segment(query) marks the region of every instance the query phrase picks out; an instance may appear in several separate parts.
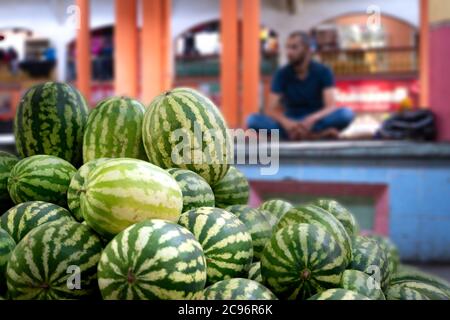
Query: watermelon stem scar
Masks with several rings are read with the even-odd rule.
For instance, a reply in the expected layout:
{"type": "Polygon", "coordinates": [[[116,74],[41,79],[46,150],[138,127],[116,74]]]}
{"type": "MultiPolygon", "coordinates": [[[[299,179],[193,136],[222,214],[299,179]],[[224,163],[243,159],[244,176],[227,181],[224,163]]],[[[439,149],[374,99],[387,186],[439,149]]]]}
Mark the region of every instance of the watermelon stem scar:
{"type": "Polygon", "coordinates": [[[311,274],[310,270],[306,269],[305,269],[301,271],[301,278],[305,280],[309,279],[309,278],[311,274]]]}
{"type": "Polygon", "coordinates": [[[133,284],[134,283],[136,279],[132,271],[132,268],[129,268],[127,278],[127,280],[129,284],[133,284]]]}

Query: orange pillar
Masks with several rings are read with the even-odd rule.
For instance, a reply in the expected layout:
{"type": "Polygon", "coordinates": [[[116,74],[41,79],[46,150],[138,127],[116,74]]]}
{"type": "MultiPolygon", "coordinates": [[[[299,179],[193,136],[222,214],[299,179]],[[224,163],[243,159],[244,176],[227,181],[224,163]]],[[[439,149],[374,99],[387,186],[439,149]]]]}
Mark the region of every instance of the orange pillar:
{"type": "Polygon", "coordinates": [[[80,20],[80,24],[76,36],[76,64],[77,82],[77,86],[88,102],[90,101],[91,87],[91,65],[90,42],[90,5],[89,0],[76,0],[76,4],[79,8],[80,20]]]}
{"type": "Polygon", "coordinates": [[[114,63],[115,83],[114,81],[116,95],[123,95],[131,97],[137,97],[138,93],[138,44],[137,13],[137,0],[131,0],[125,1],[121,0],[115,0],[116,22],[114,36],[114,46],[115,50],[114,63]]]}
{"type": "Polygon", "coordinates": [[[239,101],[238,96],[239,71],[238,54],[238,0],[221,0],[221,68],[220,75],[221,97],[221,109],[226,119],[229,126],[233,128],[238,127],[240,122],[238,110],[239,101]]]}
{"type": "Polygon", "coordinates": [[[161,49],[162,50],[161,54],[162,62],[161,66],[162,68],[161,72],[162,80],[161,78],[162,91],[166,91],[172,88],[173,82],[173,74],[172,70],[174,60],[172,55],[171,16],[171,12],[172,0],[162,0],[162,4],[161,6],[162,10],[161,17],[162,42],[161,49]]]}
{"type": "Polygon", "coordinates": [[[171,30],[170,28],[171,0],[142,0],[143,21],[141,45],[142,75],[142,101],[147,104],[157,95],[163,91],[170,89],[172,76],[170,67],[171,63],[171,30]]]}
{"type": "Polygon", "coordinates": [[[430,32],[429,9],[429,0],[420,0],[420,33],[419,66],[420,88],[420,105],[423,107],[429,107],[429,92],[430,70],[429,66],[430,62],[429,50],[430,44],[429,40],[430,32]]]}
{"type": "Polygon", "coordinates": [[[243,111],[242,113],[241,124],[244,124],[249,114],[259,111],[259,95],[260,73],[260,0],[242,0],[242,25],[243,31],[242,46],[243,50],[242,61],[242,107],[243,111]]]}

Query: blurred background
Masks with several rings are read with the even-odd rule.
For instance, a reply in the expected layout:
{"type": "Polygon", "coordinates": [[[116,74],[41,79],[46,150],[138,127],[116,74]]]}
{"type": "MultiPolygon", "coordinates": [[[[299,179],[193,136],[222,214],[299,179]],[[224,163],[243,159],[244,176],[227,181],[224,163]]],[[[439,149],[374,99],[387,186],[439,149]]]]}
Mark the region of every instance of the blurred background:
{"type": "Polygon", "coordinates": [[[389,235],[399,247],[403,260],[415,263],[434,263],[430,267],[450,279],[450,204],[450,96],[450,1],[444,0],[140,0],[21,0],[0,0],[0,148],[14,151],[13,122],[16,107],[24,91],[33,84],[51,80],[68,82],[79,88],[93,108],[101,99],[114,95],[126,95],[138,98],[147,105],[156,94],[177,86],[195,87],[216,102],[232,128],[245,128],[246,118],[253,112],[264,111],[274,71],[286,63],[285,42],[291,32],[297,30],[307,31],[312,37],[314,59],[328,65],[335,74],[337,103],[352,108],[357,118],[338,141],[322,142],[282,143],[280,147],[280,169],[275,176],[262,177],[253,165],[241,166],[242,170],[251,181],[253,205],[270,197],[284,198],[295,203],[302,203],[316,197],[334,197],[349,207],[357,216],[363,230],[389,235]],[[426,111],[410,121],[421,129],[415,135],[401,134],[387,125],[387,120],[409,111],[426,111]],[[387,133],[381,140],[377,133],[383,127],[387,133]]]}

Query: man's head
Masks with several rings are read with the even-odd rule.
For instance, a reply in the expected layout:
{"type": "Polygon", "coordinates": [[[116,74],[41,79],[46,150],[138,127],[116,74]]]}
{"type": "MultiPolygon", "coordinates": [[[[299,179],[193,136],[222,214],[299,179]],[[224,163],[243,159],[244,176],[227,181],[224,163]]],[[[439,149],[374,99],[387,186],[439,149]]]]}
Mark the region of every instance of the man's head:
{"type": "Polygon", "coordinates": [[[291,33],[288,38],[286,44],[286,48],[287,56],[289,63],[295,65],[302,64],[308,56],[310,52],[311,41],[309,36],[307,33],[300,31],[296,31],[291,33]]]}

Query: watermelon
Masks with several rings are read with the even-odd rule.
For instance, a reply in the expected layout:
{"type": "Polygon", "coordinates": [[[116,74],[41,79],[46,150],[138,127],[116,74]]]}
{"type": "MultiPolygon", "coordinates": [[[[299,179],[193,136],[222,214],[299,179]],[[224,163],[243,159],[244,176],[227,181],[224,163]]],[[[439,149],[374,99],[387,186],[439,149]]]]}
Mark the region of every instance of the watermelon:
{"type": "Polygon", "coordinates": [[[239,277],[245,277],[253,257],[253,253],[252,238],[245,225],[235,216],[231,213],[222,209],[209,207],[203,207],[186,211],[180,216],[179,224],[191,231],[202,246],[206,257],[207,269],[207,283],[211,284],[222,280],[239,277]]]}
{"type": "Polygon", "coordinates": [[[257,210],[265,217],[271,227],[271,229],[274,229],[277,223],[278,223],[278,219],[275,215],[270,212],[266,210],[263,210],[259,208],[257,210]]]}
{"type": "Polygon", "coordinates": [[[437,287],[425,282],[417,281],[406,281],[408,282],[403,282],[392,285],[389,286],[386,291],[386,296],[387,300],[450,300],[450,297],[443,291],[437,287]]]}
{"type": "Polygon", "coordinates": [[[375,280],[380,281],[381,289],[385,290],[389,283],[389,267],[386,255],[385,253],[375,240],[369,238],[364,236],[358,236],[354,238],[353,245],[353,259],[348,267],[351,269],[358,270],[366,273],[374,278],[375,280]]]}
{"type": "Polygon", "coordinates": [[[277,297],[267,288],[255,281],[241,278],[234,278],[220,281],[206,288],[201,295],[198,295],[197,299],[202,300],[277,300],[277,297]]]}
{"type": "Polygon", "coordinates": [[[172,168],[167,170],[178,183],[181,189],[183,196],[183,207],[182,212],[187,211],[191,209],[203,207],[215,207],[215,201],[214,194],[211,188],[204,178],[192,171],[183,169],[176,168],[172,168]]]}
{"type": "Polygon", "coordinates": [[[327,211],[340,221],[347,231],[350,236],[354,236],[358,235],[359,231],[359,227],[357,222],[353,214],[338,202],[334,200],[324,199],[319,199],[313,204],[327,211]]]}
{"type": "Polygon", "coordinates": [[[58,157],[47,155],[35,155],[19,161],[12,170],[8,182],[8,190],[12,200],[17,204],[28,201],[41,201],[50,202],[67,208],[67,191],[72,177],[76,172],[76,168],[68,162],[58,157]]]}
{"type": "Polygon", "coordinates": [[[446,294],[450,299],[450,283],[444,279],[424,272],[412,267],[403,265],[399,265],[397,272],[390,277],[390,285],[398,284],[404,282],[416,281],[420,282],[427,283],[438,288],[446,294]]]}
{"type": "Polygon", "coordinates": [[[0,293],[4,293],[6,289],[6,279],[5,277],[7,264],[10,256],[12,252],[16,245],[16,243],[13,238],[9,235],[7,231],[0,229],[0,293]]]}
{"type": "Polygon", "coordinates": [[[369,298],[354,291],[343,289],[329,289],[327,290],[322,292],[315,295],[308,299],[309,300],[370,300],[369,298]]]}
{"type": "Polygon", "coordinates": [[[256,282],[262,283],[261,268],[261,264],[259,260],[258,262],[251,263],[248,273],[248,278],[251,280],[258,281],[256,282]]]}
{"type": "Polygon", "coordinates": [[[287,299],[291,300],[298,299],[302,300],[310,297],[316,293],[328,288],[338,287],[346,265],[346,258],[335,239],[325,228],[310,224],[298,224],[294,223],[282,228],[275,233],[264,249],[261,259],[261,273],[264,284],[281,299],[287,299]]]}
{"type": "Polygon", "coordinates": [[[373,300],[386,300],[382,290],[377,284],[373,282],[372,278],[364,272],[357,270],[352,270],[348,269],[350,270],[345,270],[342,276],[340,285],[343,289],[352,290],[373,300]]]}
{"type": "Polygon", "coordinates": [[[84,163],[100,158],[134,158],[147,160],[142,140],[142,126],[145,110],[144,106],[136,100],[125,97],[111,97],[99,102],[89,115],[83,139],[83,159],[84,163]]]}
{"type": "Polygon", "coordinates": [[[292,204],[286,201],[279,199],[274,199],[263,202],[260,206],[259,209],[269,212],[274,216],[276,217],[276,221],[279,221],[287,211],[289,211],[293,206],[292,204]]]}
{"type": "Polygon", "coordinates": [[[350,237],[341,223],[331,214],[321,208],[311,205],[293,208],[284,214],[274,229],[277,230],[294,223],[309,223],[324,227],[328,232],[334,236],[344,255],[346,266],[352,261],[352,242],[350,237]]]}
{"type": "Polygon", "coordinates": [[[5,202],[10,201],[10,197],[7,188],[7,184],[10,173],[15,164],[20,160],[15,156],[6,152],[0,151],[0,201],[1,203],[5,202]]]}
{"type": "Polygon", "coordinates": [[[91,296],[97,291],[97,265],[99,261],[102,249],[101,241],[89,228],[72,220],[60,220],[44,224],[32,230],[21,240],[12,252],[7,268],[7,284],[10,297],[14,300],[46,300],[79,299],[91,296]]]}
{"type": "Polygon", "coordinates": [[[80,203],[80,195],[84,187],[85,181],[88,175],[95,167],[101,163],[105,162],[109,158],[99,158],[88,162],[81,166],[71,180],[69,186],[67,193],[67,197],[68,207],[77,221],[83,221],[84,219],[81,212],[80,203]]]}
{"type": "Polygon", "coordinates": [[[146,300],[189,299],[203,290],[206,280],[206,266],[205,257],[200,244],[189,231],[174,223],[157,219],[153,219],[134,224],[120,233],[107,245],[102,254],[98,268],[98,282],[103,298],[109,300],[146,300]]]}
{"type": "Polygon", "coordinates": [[[400,263],[400,257],[399,252],[397,248],[393,242],[388,238],[380,235],[372,234],[374,235],[369,235],[368,237],[373,239],[377,241],[379,245],[385,253],[388,261],[389,268],[389,272],[392,276],[397,270],[398,266],[400,263]]]}
{"type": "Polygon", "coordinates": [[[45,223],[62,219],[71,220],[73,219],[71,213],[64,208],[54,204],[41,201],[31,201],[19,204],[10,209],[1,216],[0,221],[0,227],[7,231],[17,243],[34,228],[39,226],[45,223]]]}
{"type": "Polygon", "coordinates": [[[100,164],[89,173],[80,196],[80,205],[82,214],[88,225],[102,236],[109,239],[132,224],[148,219],[163,219],[176,222],[181,214],[183,202],[181,189],[178,184],[169,173],[162,169],[142,160],[122,158],[108,160],[100,164]]]}
{"type": "Polygon", "coordinates": [[[226,210],[232,213],[240,219],[246,226],[252,238],[253,250],[253,261],[259,261],[263,250],[266,243],[270,240],[272,232],[272,228],[270,224],[265,215],[261,213],[258,209],[251,208],[245,205],[234,205],[226,208],[226,210]]]}
{"type": "Polygon", "coordinates": [[[216,202],[216,206],[220,208],[225,208],[232,205],[247,205],[249,198],[249,184],[246,178],[243,173],[233,166],[230,166],[229,170],[223,178],[213,186],[213,190],[215,197],[216,202]]]}
{"type": "Polygon", "coordinates": [[[150,162],[165,169],[174,167],[191,170],[203,177],[212,186],[226,175],[229,167],[229,163],[233,158],[232,141],[225,122],[218,109],[211,100],[195,90],[187,88],[177,88],[159,95],[152,101],[145,114],[143,124],[143,140],[145,149],[150,162]]]}
{"type": "Polygon", "coordinates": [[[17,151],[22,158],[40,154],[52,155],[63,159],[77,166],[81,164],[83,132],[87,121],[88,109],[86,102],[79,91],[67,84],[52,82],[47,82],[31,87],[23,96],[17,109],[14,125],[14,131],[17,151]]]}

